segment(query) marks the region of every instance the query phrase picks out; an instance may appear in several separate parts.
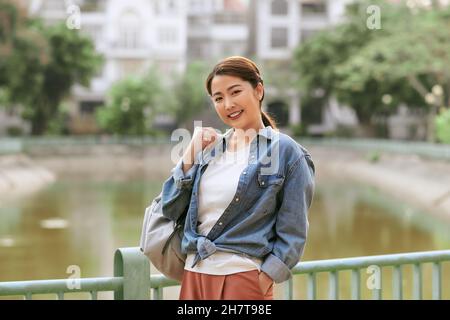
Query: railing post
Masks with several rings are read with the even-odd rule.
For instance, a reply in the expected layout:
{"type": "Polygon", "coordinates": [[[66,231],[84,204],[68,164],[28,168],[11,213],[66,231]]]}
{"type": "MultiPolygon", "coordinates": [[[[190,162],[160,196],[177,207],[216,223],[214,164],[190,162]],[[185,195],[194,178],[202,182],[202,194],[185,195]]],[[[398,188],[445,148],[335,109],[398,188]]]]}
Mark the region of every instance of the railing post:
{"type": "Polygon", "coordinates": [[[402,300],[403,298],[403,285],[402,266],[400,265],[395,265],[393,271],[393,298],[397,300],[402,300]]]}
{"type": "Polygon", "coordinates": [[[352,295],[352,299],[355,300],[360,300],[361,298],[361,287],[360,274],[360,270],[358,269],[353,269],[352,272],[351,289],[352,295]]]}
{"type": "Polygon", "coordinates": [[[114,297],[115,300],[139,300],[150,299],[150,267],[148,259],[144,256],[138,247],[132,248],[120,248],[116,250],[114,258],[114,277],[123,277],[123,282],[122,289],[115,292],[114,297]]]}
{"type": "Polygon", "coordinates": [[[285,280],[284,287],[284,299],[287,300],[293,300],[293,279],[291,276],[291,278],[286,281],[285,280]]]}
{"type": "Polygon", "coordinates": [[[421,300],[422,298],[422,275],[421,264],[417,263],[413,265],[413,299],[416,300],[421,300]]]}
{"type": "Polygon", "coordinates": [[[316,290],[317,292],[316,285],[316,274],[314,273],[309,273],[308,276],[308,286],[307,290],[308,296],[307,298],[310,300],[316,300],[316,290]]]}
{"type": "Polygon", "coordinates": [[[432,285],[432,292],[433,292],[432,296],[433,300],[439,300],[443,297],[441,295],[442,293],[442,283],[441,285],[442,278],[441,271],[441,267],[440,263],[433,263],[432,285]]]}
{"type": "Polygon", "coordinates": [[[151,291],[153,291],[152,298],[154,300],[162,300],[163,298],[163,288],[161,287],[157,287],[159,288],[155,288],[151,291]]]}
{"type": "Polygon", "coordinates": [[[339,299],[339,275],[337,270],[331,270],[329,274],[329,299],[331,300],[335,300],[339,299]]]}

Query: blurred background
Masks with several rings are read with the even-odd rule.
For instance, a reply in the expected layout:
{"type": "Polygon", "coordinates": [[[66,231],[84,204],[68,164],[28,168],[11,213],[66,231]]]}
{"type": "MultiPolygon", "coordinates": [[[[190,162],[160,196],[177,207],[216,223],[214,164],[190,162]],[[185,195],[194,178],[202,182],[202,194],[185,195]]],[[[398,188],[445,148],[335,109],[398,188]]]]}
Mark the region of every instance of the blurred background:
{"type": "MultiPolygon", "coordinates": [[[[309,150],[316,165],[316,194],[310,212],[310,233],[303,261],[396,253],[450,249],[450,0],[369,1],[347,0],[105,0],[0,0],[0,281],[68,278],[68,266],[79,265],[82,277],[112,276],[114,251],[118,247],[138,247],[144,210],[158,193],[173,166],[171,133],[178,128],[194,129],[194,121],[202,121],[202,125],[225,130],[208,97],[204,83],[209,72],[220,59],[233,55],[242,55],[254,60],[260,68],[265,86],[264,110],[272,115],[281,131],[290,135],[309,150]]],[[[294,298],[305,298],[304,279],[294,281],[294,298]]],[[[319,279],[319,298],[326,298],[327,281],[319,279]]],[[[447,275],[442,296],[450,300],[450,279],[447,275]]],[[[179,287],[168,288],[165,298],[177,298],[179,287]]],[[[342,297],[350,295],[350,287],[343,282],[342,297]]],[[[424,273],[425,283],[432,282],[429,270],[424,273]]],[[[412,283],[405,280],[405,298],[412,283]]],[[[386,298],[393,297],[388,288],[386,298]]]]}

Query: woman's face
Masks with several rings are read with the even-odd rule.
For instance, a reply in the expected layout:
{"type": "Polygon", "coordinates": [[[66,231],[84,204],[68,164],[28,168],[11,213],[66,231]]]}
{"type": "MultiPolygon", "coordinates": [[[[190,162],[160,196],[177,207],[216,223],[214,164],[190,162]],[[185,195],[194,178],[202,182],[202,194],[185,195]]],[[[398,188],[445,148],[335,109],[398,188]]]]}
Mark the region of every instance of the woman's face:
{"type": "Polygon", "coordinates": [[[260,101],[263,96],[263,87],[260,82],[254,89],[250,83],[241,79],[242,78],[226,75],[216,75],[211,82],[211,98],[215,107],[216,111],[223,122],[231,127],[238,129],[246,130],[252,128],[256,130],[263,127],[260,108],[260,101]]]}

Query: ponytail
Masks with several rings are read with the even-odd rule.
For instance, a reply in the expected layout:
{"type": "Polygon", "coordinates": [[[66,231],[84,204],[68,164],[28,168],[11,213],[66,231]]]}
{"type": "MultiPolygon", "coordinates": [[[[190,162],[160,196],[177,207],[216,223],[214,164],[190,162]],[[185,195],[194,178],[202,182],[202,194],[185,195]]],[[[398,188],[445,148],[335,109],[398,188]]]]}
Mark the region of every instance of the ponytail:
{"type": "Polygon", "coordinates": [[[271,117],[265,112],[261,110],[261,115],[264,126],[269,126],[273,128],[273,129],[277,129],[276,123],[275,122],[273,118],[271,117]]]}

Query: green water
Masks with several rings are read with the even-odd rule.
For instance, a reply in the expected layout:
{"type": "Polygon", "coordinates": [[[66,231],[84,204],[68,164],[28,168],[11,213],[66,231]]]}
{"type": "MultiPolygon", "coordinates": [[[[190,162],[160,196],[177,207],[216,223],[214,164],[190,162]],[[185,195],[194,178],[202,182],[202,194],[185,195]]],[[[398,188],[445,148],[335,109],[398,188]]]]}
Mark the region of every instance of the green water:
{"type": "MultiPolygon", "coordinates": [[[[113,275],[113,257],[116,247],[138,246],[144,209],[151,199],[159,192],[162,181],[139,181],[134,178],[120,182],[101,181],[97,182],[86,179],[69,180],[63,178],[51,186],[25,199],[7,201],[0,204],[0,281],[68,278],[67,268],[74,265],[80,268],[82,277],[100,277],[113,275]]],[[[443,249],[450,249],[450,226],[437,221],[429,216],[368,187],[335,181],[318,181],[313,207],[310,211],[310,225],[309,236],[303,260],[312,260],[443,249]]],[[[304,298],[306,290],[301,276],[295,279],[294,298],[304,298]]],[[[319,298],[326,298],[326,280],[318,276],[319,298]]],[[[346,277],[345,273],[341,281],[343,297],[350,296],[349,287],[344,284],[346,277]]],[[[177,287],[167,289],[166,298],[177,298],[177,287]]],[[[444,297],[450,298],[449,286],[444,285],[444,297]]],[[[410,280],[405,286],[405,291],[409,290],[410,280]]],[[[424,274],[425,282],[429,282],[428,275],[424,274]]],[[[389,281],[389,275],[382,280],[389,281]]],[[[450,281],[447,277],[446,284],[450,281]]]]}

